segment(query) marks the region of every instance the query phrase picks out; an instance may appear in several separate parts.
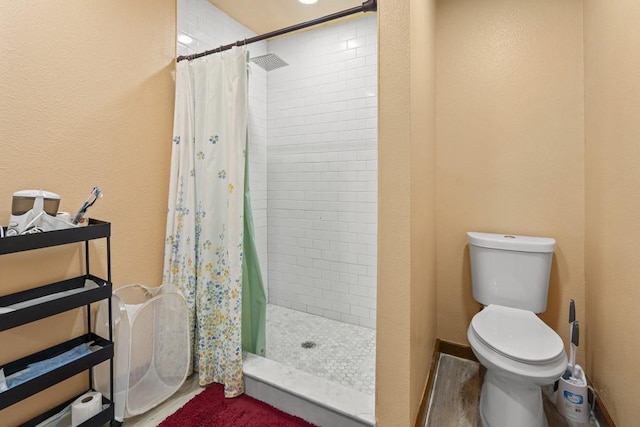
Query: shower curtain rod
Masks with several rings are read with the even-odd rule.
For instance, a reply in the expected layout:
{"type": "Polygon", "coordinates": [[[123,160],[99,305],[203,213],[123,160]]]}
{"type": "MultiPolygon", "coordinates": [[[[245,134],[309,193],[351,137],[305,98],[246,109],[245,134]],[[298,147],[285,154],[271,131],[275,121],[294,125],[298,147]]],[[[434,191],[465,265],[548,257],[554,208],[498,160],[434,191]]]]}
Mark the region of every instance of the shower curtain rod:
{"type": "Polygon", "coordinates": [[[253,37],[242,40],[210,50],[195,54],[177,57],[177,62],[184,60],[191,60],[230,49],[235,46],[241,46],[264,40],[320,24],[361,12],[365,13],[377,11],[377,0],[366,0],[362,5],[328,15],[298,24],[253,37]]]}

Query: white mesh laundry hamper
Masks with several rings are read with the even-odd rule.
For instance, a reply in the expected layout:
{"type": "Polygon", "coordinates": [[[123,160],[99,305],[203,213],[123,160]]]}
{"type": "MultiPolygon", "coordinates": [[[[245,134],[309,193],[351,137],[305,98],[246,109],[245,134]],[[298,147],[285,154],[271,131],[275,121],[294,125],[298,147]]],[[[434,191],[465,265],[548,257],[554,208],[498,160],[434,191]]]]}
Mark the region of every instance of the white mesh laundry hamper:
{"type": "MultiPolygon", "coordinates": [[[[141,414],[157,406],[177,391],[187,377],[191,355],[190,348],[188,308],[185,299],[175,286],[165,285],[153,288],[137,284],[132,284],[115,289],[112,298],[114,353],[114,389],[115,419],[121,422],[126,418],[141,414]]],[[[109,398],[109,366],[107,362],[94,369],[95,388],[109,398]]],[[[96,333],[102,336],[108,336],[108,306],[106,302],[99,305],[96,317],[96,333]]]]}

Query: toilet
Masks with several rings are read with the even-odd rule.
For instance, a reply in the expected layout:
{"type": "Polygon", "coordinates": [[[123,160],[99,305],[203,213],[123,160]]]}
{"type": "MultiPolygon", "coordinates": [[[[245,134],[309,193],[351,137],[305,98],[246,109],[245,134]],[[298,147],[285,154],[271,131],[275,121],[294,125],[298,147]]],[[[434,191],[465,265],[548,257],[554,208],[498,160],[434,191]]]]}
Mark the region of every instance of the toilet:
{"type": "Polygon", "coordinates": [[[467,232],[469,242],[473,297],[485,307],[474,316],[468,328],[467,336],[473,351],[480,362],[486,369],[480,397],[480,416],[483,427],[544,427],[548,425],[544,414],[541,387],[555,382],[566,370],[567,358],[561,338],[535,314],[546,311],[549,279],[555,240],[550,238],[518,236],[473,232],[467,232]]]}

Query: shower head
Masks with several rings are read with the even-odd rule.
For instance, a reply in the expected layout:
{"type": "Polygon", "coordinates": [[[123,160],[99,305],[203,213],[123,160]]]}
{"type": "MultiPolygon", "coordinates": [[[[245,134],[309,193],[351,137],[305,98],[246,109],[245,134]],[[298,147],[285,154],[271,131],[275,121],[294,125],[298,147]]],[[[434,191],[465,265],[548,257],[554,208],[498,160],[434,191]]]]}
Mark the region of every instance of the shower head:
{"type": "Polygon", "coordinates": [[[269,71],[289,65],[289,64],[276,55],[271,53],[259,56],[250,59],[250,61],[255,63],[259,66],[267,71],[269,71]]]}

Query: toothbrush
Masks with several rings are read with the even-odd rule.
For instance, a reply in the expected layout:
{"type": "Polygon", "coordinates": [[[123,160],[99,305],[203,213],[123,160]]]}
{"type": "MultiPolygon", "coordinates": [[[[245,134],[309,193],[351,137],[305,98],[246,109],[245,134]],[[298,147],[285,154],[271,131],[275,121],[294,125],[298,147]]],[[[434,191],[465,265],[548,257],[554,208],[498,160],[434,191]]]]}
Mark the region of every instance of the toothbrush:
{"type": "Polygon", "coordinates": [[[579,322],[575,321],[573,324],[571,344],[571,359],[572,357],[571,366],[571,377],[575,379],[575,350],[579,344],[579,322]]]}
{"type": "Polygon", "coordinates": [[[570,349],[570,363],[572,376],[573,376],[575,360],[575,352],[574,348],[572,344],[573,343],[574,325],[576,319],[575,312],[575,303],[573,299],[570,300],[569,319],[569,325],[570,331],[569,335],[570,349]]]}
{"type": "Polygon", "coordinates": [[[76,215],[74,217],[71,224],[77,224],[82,221],[84,216],[86,213],[88,208],[92,206],[96,202],[98,198],[102,197],[102,193],[98,187],[93,187],[89,196],[83,204],[76,215]]]}

